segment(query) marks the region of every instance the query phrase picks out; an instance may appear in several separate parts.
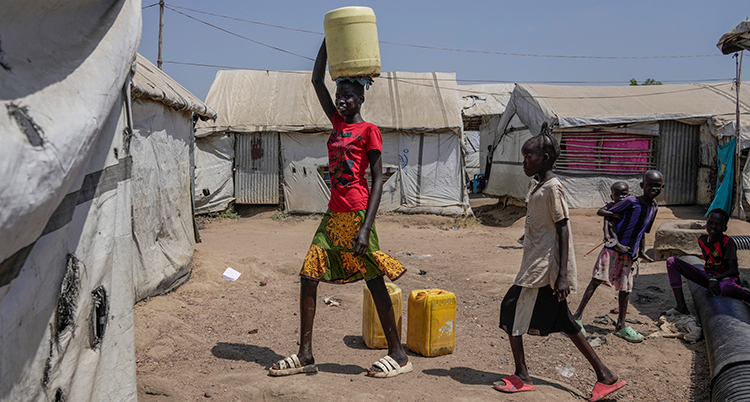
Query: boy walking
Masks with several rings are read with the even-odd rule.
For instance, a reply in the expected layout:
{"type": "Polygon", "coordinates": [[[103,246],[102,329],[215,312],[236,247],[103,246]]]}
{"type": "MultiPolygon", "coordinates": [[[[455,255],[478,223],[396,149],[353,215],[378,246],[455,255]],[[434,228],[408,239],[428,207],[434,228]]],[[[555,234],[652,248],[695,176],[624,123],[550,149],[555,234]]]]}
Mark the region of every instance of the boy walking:
{"type": "Polygon", "coordinates": [[[626,381],[618,381],[618,376],[605,366],[588,343],[571,315],[566,299],[572,287],[576,287],[576,270],[567,202],[560,182],[551,170],[560,152],[558,143],[543,126],[542,134],[527,141],[522,148],[524,173],[529,177],[534,176],[538,182],[529,192],[528,199],[524,241],[524,252],[521,267],[513,285],[503,299],[500,316],[500,327],[508,333],[515,364],[515,373],[495,383],[494,388],[499,391],[509,393],[535,390],[526,364],[522,338],[523,333],[545,336],[554,332],[565,332],[578,349],[591,364],[598,378],[589,401],[597,401],[626,385],[626,381]]]}
{"type": "Polygon", "coordinates": [[[615,335],[631,342],[637,343],[643,341],[643,336],[625,324],[629,295],[633,289],[633,278],[635,273],[632,268],[633,262],[638,258],[653,262],[645,253],[645,233],[650,232],[658,209],[655,199],[661,192],[664,184],[662,174],[656,170],[650,170],[644,173],[641,185],[644,194],[637,197],[631,195],[616,204],[607,211],[599,211],[601,216],[620,218],[616,230],[619,243],[630,249],[626,254],[606,245],[600,253],[594,267],[591,280],[574,315],[575,320],[580,321],[584,310],[595,290],[602,283],[615,288],[618,292],[619,309],[615,335]]]}

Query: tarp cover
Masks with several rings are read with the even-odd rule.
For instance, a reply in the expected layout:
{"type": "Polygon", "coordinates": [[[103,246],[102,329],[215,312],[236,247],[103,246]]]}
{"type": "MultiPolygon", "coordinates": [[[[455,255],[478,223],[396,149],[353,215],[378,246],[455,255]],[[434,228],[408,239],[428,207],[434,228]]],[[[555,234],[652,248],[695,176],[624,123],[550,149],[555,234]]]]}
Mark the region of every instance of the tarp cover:
{"type": "MultiPolygon", "coordinates": [[[[523,122],[528,126],[532,133],[538,133],[543,122],[547,122],[552,128],[564,128],[606,125],[616,125],[640,122],[655,122],[661,120],[676,120],[690,124],[701,124],[707,121],[712,134],[718,137],[734,135],[735,107],[736,96],[733,82],[726,83],[636,86],[560,86],[519,84],[515,89],[510,103],[523,122]]],[[[743,148],[750,146],[750,88],[741,85],[740,105],[743,148]]]]}
{"type": "MultiPolygon", "coordinates": [[[[515,84],[478,84],[474,85],[462,85],[458,87],[464,103],[462,113],[466,117],[474,117],[483,116],[480,126],[480,136],[478,144],[479,151],[476,156],[479,166],[478,172],[469,174],[471,179],[476,173],[485,173],[488,149],[493,143],[497,127],[500,121],[500,117],[504,112],[510,100],[511,95],[515,87],[515,84]]],[[[467,171],[470,162],[467,158],[467,171]]]]}
{"type": "Polygon", "coordinates": [[[93,1],[5,0],[0,13],[0,98],[3,104],[0,116],[0,177],[0,291],[0,401],[136,401],[133,310],[134,301],[130,179],[132,160],[128,155],[126,91],[141,32],[141,2],[125,0],[93,1]],[[97,332],[91,320],[101,323],[97,332]]]}
{"type": "MultiPolygon", "coordinates": [[[[462,142],[461,106],[454,73],[383,73],[366,92],[362,112],[363,118],[379,127],[383,136],[383,169],[396,171],[384,185],[381,210],[398,210],[406,212],[427,212],[456,215],[466,213],[469,209],[465,184],[462,142]]],[[[310,81],[311,72],[251,71],[219,71],[205,102],[220,114],[216,121],[198,122],[196,130],[197,141],[232,133],[281,133],[281,152],[285,211],[290,212],[325,212],[330,195],[326,184],[318,169],[327,165],[326,141],[333,127],[320,106],[310,81]]],[[[214,156],[196,150],[196,212],[204,211],[198,175],[200,171],[211,169],[222,180],[211,183],[223,183],[231,178],[231,166],[223,164],[225,152],[214,152],[214,156]]],[[[334,91],[333,81],[326,80],[329,90],[334,91]]],[[[212,205],[221,207],[218,200],[212,205]]],[[[222,200],[230,200],[228,193],[222,200]]]]}
{"type": "Polygon", "coordinates": [[[136,300],[163,293],[184,282],[189,276],[195,242],[192,210],[190,152],[193,141],[193,125],[190,112],[185,111],[179,112],[159,102],[142,100],[133,102],[132,109],[134,132],[130,144],[130,152],[133,158],[132,181],[132,191],[138,195],[133,198],[133,233],[137,254],[137,267],[134,278],[136,300]]]}
{"type": "Polygon", "coordinates": [[[723,54],[728,54],[744,50],[750,50],[750,20],[743,21],[734,28],[722,36],[716,46],[721,50],[723,54]]]}
{"type": "Polygon", "coordinates": [[[231,133],[218,134],[205,137],[195,138],[194,160],[195,164],[194,178],[195,188],[195,214],[202,214],[226,210],[230,203],[234,201],[234,154],[235,135],[231,133]]]}
{"type": "Polygon", "coordinates": [[[511,94],[515,88],[515,84],[478,84],[474,85],[459,85],[460,94],[463,100],[463,110],[462,112],[464,116],[489,116],[502,114],[510,101],[511,94]]]}
{"type": "Polygon", "coordinates": [[[216,119],[216,113],[199,99],[140,54],[137,54],[135,72],[133,76],[133,80],[132,95],[133,99],[147,99],[161,103],[175,110],[195,113],[203,119],[216,119]]]}
{"type": "Polygon", "coordinates": [[[130,141],[130,153],[133,159],[132,190],[137,195],[133,200],[133,235],[136,246],[135,296],[137,300],[163,293],[186,281],[189,277],[195,241],[191,193],[191,159],[194,147],[193,112],[203,118],[216,118],[215,112],[161,70],[139,54],[137,58],[132,84],[132,98],[133,135],[130,141]]]}
{"type": "MultiPolygon", "coordinates": [[[[710,132],[719,138],[734,135],[735,107],[735,90],[732,83],[602,87],[533,85],[521,84],[517,85],[495,132],[492,173],[485,192],[491,195],[524,198],[529,179],[523,176],[519,159],[515,160],[512,154],[518,153],[520,159],[521,138],[538,134],[543,123],[547,123],[557,132],[582,128],[593,128],[609,131],[649,135],[658,135],[658,122],[664,120],[675,120],[690,124],[706,124],[710,132]],[[516,131],[527,126],[527,131],[516,131]],[[495,174],[497,167],[501,174],[495,174]]],[[[623,177],[605,177],[593,178],[577,176],[561,177],[573,208],[590,208],[600,205],[609,200],[609,185],[623,177]]],[[[740,98],[742,143],[744,147],[750,146],[750,89],[742,85],[740,98]]],[[[625,178],[632,188],[637,187],[639,180],[635,177],[625,178]]]]}
{"type": "MultiPolygon", "coordinates": [[[[196,127],[196,135],[201,136],[217,132],[231,131],[236,133],[305,131],[310,132],[329,132],[333,127],[320,106],[311,81],[311,72],[307,71],[223,70],[218,72],[207,96],[205,103],[220,115],[215,121],[199,122],[196,127]]],[[[462,125],[460,112],[461,106],[454,73],[427,73],[389,72],[382,74],[366,92],[362,112],[363,118],[379,127],[383,131],[391,130],[428,131],[450,128],[459,136],[462,125]]],[[[326,83],[331,93],[335,92],[334,83],[326,76],[326,83]]]]}

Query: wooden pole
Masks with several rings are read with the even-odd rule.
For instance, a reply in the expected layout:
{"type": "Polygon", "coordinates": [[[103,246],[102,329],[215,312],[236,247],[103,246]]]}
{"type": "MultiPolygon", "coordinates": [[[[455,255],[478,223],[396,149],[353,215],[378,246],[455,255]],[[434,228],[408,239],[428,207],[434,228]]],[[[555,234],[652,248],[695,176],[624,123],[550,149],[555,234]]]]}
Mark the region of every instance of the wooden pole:
{"type": "Polygon", "coordinates": [[[741,138],[740,133],[740,97],[741,75],[742,61],[745,50],[741,50],[736,61],[736,69],[737,73],[736,78],[736,104],[735,141],[734,170],[735,196],[734,217],[744,219],[744,212],[742,206],[742,202],[740,166],[741,138]]]}
{"type": "Polygon", "coordinates": [[[160,12],[159,29],[158,46],[158,50],[157,67],[162,70],[162,49],[163,37],[164,15],[164,4],[165,6],[164,0],[159,0],[160,12]]]}

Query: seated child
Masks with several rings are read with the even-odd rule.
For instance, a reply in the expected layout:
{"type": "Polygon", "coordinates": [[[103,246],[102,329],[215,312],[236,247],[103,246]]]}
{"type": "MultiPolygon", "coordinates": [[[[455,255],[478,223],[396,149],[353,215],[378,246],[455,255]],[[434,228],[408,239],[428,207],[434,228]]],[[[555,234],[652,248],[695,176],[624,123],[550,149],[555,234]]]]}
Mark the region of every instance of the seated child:
{"type": "Polygon", "coordinates": [[[740,282],[735,242],[725,234],[730,215],[725,211],[717,208],[709,212],[706,223],[707,235],[701,235],[698,240],[705,263],[702,270],[675,257],[668,258],[666,264],[670,284],[677,304],[675,308],[680,313],[689,314],[685,301],[682,286],[682,276],[707,289],[710,294],[714,296],[722,295],[750,302],[750,292],[743,288],[740,282]]]}
{"type": "Polygon", "coordinates": [[[604,233],[604,240],[607,246],[613,248],[622,253],[628,253],[630,248],[620,243],[616,231],[616,224],[621,221],[621,216],[613,215],[608,214],[609,210],[617,203],[623,200],[629,196],[629,187],[627,183],[620,181],[612,184],[611,189],[611,198],[613,202],[609,202],[597,212],[598,215],[604,217],[603,229],[604,233]]]}

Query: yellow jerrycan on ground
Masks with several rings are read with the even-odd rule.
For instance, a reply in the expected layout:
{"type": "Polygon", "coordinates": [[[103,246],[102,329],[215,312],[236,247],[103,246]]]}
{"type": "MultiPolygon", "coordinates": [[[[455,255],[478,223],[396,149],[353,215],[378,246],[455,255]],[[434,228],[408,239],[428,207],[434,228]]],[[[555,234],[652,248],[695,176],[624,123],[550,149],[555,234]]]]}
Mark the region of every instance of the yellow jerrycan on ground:
{"type": "Polygon", "coordinates": [[[381,69],[381,63],[375,13],[368,7],[344,7],[326,12],[324,23],[329,70],[331,77],[334,81],[341,77],[367,76],[376,77],[380,75],[381,69]]]}
{"type": "Polygon", "coordinates": [[[407,347],[413,352],[430,357],[453,353],[455,346],[455,328],[457,301],[453,293],[437,289],[424,289],[411,291],[408,302],[407,347]]]}
{"type": "MultiPolygon", "coordinates": [[[[382,326],[369,288],[365,285],[364,290],[362,331],[364,341],[367,347],[373,349],[384,349],[388,347],[382,326]]],[[[385,283],[392,301],[394,314],[396,319],[397,329],[400,338],[402,327],[402,291],[399,287],[392,283],[385,283]]]]}

